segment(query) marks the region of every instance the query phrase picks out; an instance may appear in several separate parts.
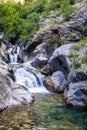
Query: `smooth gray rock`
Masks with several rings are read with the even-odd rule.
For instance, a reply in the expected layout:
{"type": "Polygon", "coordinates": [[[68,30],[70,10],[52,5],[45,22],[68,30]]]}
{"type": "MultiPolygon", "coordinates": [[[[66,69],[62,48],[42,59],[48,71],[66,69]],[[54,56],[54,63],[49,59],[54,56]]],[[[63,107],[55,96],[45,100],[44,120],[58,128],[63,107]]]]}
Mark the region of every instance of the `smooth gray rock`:
{"type": "Polygon", "coordinates": [[[2,69],[2,72],[0,68],[0,111],[4,110],[5,108],[17,105],[21,105],[21,104],[25,105],[25,104],[27,105],[33,102],[33,98],[29,92],[28,90],[24,89],[24,87],[16,84],[12,81],[12,79],[6,74],[1,73],[4,71],[2,69]]]}
{"type": "Polygon", "coordinates": [[[47,89],[53,92],[63,92],[65,90],[67,82],[64,74],[62,73],[64,72],[58,71],[55,72],[51,75],[53,76],[47,77],[45,82],[46,86],[47,89]]]}
{"type": "Polygon", "coordinates": [[[76,45],[74,44],[66,44],[64,45],[63,45],[60,47],[56,49],[55,50],[50,58],[48,62],[50,65],[50,67],[52,71],[53,72],[58,70],[59,71],[63,71],[63,73],[67,75],[68,73],[69,75],[69,71],[70,72],[72,68],[72,64],[68,57],[68,56],[70,52],[76,45]]]}
{"type": "Polygon", "coordinates": [[[48,60],[51,56],[53,52],[57,46],[56,44],[45,43],[41,43],[43,44],[38,45],[34,51],[33,51],[32,55],[29,59],[32,66],[36,68],[40,68],[40,69],[44,67],[48,62],[48,60]]]}
{"type": "Polygon", "coordinates": [[[62,71],[65,75],[68,75],[71,70],[72,66],[72,64],[68,57],[67,57],[64,55],[60,55],[56,56],[56,55],[52,57],[51,57],[49,61],[49,64],[52,72],[58,71],[62,71]]]}
{"type": "Polygon", "coordinates": [[[70,82],[69,89],[66,94],[66,103],[75,107],[82,108],[80,107],[84,108],[87,108],[87,81],[81,81],[83,82],[71,83],[70,82]]]}
{"type": "Polygon", "coordinates": [[[55,90],[59,92],[63,92],[66,86],[67,80],[66,82],[65,74],[64,76],[63,72],[59,71],[55,72],[54,72],[51,77],[53,81],[55,86],[55,90]]]}

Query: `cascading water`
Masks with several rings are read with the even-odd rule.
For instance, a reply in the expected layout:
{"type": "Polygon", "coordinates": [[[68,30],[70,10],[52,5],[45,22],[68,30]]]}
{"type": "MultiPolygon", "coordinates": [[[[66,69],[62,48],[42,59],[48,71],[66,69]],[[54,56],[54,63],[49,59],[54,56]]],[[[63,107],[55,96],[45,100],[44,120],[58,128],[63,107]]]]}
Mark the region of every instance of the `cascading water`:
{"type": "Polygon", "coordinates": [[[10,48],[9,47],[8,52],[11,65],[12,64],[16,64],[18,61],[18,56],[20,49],[20,47],[18,46],[16,47],[14,46],[10,48]]]}
{"type": "Polygon", "coordinates": [[[23,86],[28,90],[33,93],[48,93],[48,92],[44,86],[43,81],[44,83],[45,76],[43,75],[39,72],[28,68],[28,69],[24,67],[20,67],[22,66],[19,64],[16,66],[14,65],[18,63],[18,57],[20,49],[21,48],[17,46],[17,47],[14,46],[8,49],[9,57],[10,61],[9,61],[11,65],[12,63],[14,75],[15,79],[15,83],[16,83],[23,86]]]}
{"type": "Polygon", "coordinates": [[[24,67],[17,67],[19,68],[14,68],[15,83],[20,84],[18,85],[22,85],[32,93],[48,93],[48,92],[44,86],[43,81],[44,83],[45,76],[41,74],[41,73],[34,70],[28,69],[24,67]]]}

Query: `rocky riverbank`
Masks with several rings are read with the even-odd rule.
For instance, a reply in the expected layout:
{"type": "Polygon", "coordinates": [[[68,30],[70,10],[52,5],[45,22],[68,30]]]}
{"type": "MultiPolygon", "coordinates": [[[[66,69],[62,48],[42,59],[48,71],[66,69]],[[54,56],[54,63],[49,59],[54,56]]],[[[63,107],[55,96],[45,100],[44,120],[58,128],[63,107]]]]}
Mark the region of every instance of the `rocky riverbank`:
{"type": "MultiPolygon", "coordinates": [[[[46,88],[52,92],[60,93],[64,93],[64,98],[67,104],[77,107],[87,108],[87,55],[87,42],[86,44],[80,43],[75,43],[78,41],[83,37],[82,31],[87,25],[87,3],[80,3],[77,7],[77,9],[75,13],[73,13],[71,19],[68,21],[63,21],[60,23],[51,25],[47,27],[47,25],[50,23],[46,23],[43,28],[38,31],[31,41],[28,41],[25,43],[18,42],[15,46],[20,46],[20,51],[18,57],[18,62],[22,64],[24,66],[30,67],[30,66],[38,71],[39,71],[45,75],[46,75],[46,79],[45,82],[46,88]]],[[[33,101],[33,97],[31,95],[28,90],[24,89],[24,87],[19,85],[15,84],[12,78],[12,76],[11,69],[10,71],[8,65],[9,60],[7,51],[7,47],[8,49],[10,44],[9,44],[4,40],[1,39],[0,64],[1,62],[0,69],[0,108],[1,106],[0,111],[1,110],[9,106],[21,104],[28,104],[32,102],[33,101]],[[4,43],[1,42],[4,41],[4,43]]],[[[50,19],[53,17],[51,14],[50,19]]],[[[60,19],[62,17],[59,17],[59,21],[60,19]]]]}

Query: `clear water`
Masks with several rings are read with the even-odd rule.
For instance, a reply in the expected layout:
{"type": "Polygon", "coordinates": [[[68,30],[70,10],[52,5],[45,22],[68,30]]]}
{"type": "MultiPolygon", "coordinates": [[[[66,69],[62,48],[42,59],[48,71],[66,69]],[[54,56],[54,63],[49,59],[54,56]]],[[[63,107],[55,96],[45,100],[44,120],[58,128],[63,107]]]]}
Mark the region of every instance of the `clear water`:
{"type": "Polygon", "coordinates": [[[63,101],[61,97],[61,95],[36,95],[35,97],[35,101],[32,105],[31,107],[27,106],[17,107],[10,109],[6,110],[1,114],[0,125],[0,130],[87,130],[87,111],[83,111],[72,108],[67,107],[63,101]]]}

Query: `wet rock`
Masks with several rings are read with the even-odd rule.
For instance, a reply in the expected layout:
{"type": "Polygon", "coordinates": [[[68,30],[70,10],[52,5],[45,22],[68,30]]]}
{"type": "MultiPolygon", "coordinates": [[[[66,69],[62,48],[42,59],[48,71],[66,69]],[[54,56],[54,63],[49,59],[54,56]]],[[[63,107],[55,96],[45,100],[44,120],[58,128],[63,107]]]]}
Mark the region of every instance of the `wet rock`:
{"type": "Polygon", "coordinates": [[[3,33],[0,32],[0,40],[2,40],[4,36],[3,37],[3,33]]]}
{"type": "Polygon", "coordinates": [[[19,63],[23,63],[27,61],[28,59],[27,53],[24,48],[22,49],[21,49],[18,55],[18,59],[19,63]]]}
{"type": "Polygon", "coordinates": [[[12,80],[8,75],[4,73],[5,74],[1,73],[4,71],[0,69],[0,111],[1,111],[6,108],[9,107],[16,105],[26,104],[30,104],[33,100],[33,99],[28,90],[27,90],[22,86],[15,84],[12,80]]]}
{"type": "Polygon", "coordinates": [[[47,89],[53,92],[63,92],[65,90],[67,82],[64,74],[62,73],[64,72],[58,71],[57,71],[53,73],[52,76],[47,77],[45,82],[46,86],[47,89]]]}
{"type": "Polygon", "coordinates": [[[66,103],[75,107],[79,107],[78,108],[82,107],[83,108],[87,108],[87,81],[83,81],[75,83],[70,83],[69,88],[69,89],[66,93],[66,103]]]}
{"type": "Polygon", "coordinates": [[[55,85],[53,81],[50,76],[46,78],[45,83],[47,90],[48,90],[52,92],[56,92],[55,89],[55,85]]]}

